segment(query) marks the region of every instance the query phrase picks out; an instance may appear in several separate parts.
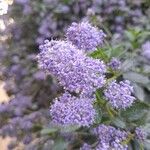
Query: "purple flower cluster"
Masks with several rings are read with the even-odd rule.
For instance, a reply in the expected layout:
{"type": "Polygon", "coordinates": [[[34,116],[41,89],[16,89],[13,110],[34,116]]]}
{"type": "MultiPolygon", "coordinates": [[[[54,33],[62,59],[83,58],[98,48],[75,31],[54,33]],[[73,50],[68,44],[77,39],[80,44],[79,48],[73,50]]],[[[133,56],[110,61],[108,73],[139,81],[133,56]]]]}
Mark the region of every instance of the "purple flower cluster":
{"type": "Polygon", "coordinates": [[[52,119],[52,120],[55,124],[62,125],[72,125],[85,126],[89,126],[93,124],[95,116],[96,113],[94,108],[93,107],[91,99],[87,98],[79,98],[72,96],[68,93],[64,93],[59,99],[55,99],[54,103],[51,107],[50,112],[52,119]]]}
{"type": "Polygon", "coordinates": [[[38,31],[40,35],[36,40],[36,43],[41,44],[42,44],[45,39],[52,37],[52,33],[56,30],[57,26],[56,22],[54,22],[52,18],[52,14],[51,14],[47,16],[42,20],[39,28],[38,31]],[[50,22],[51,22],[51,25],[47,23],[50,22]]]}
{"type": "MultiPolygon", "coordinates": [[[[144,14],[147,14],[147,8],[144,8],[139,5],[138,6],[133,4],[131,6],[132,1],[127,3],[127,0],[98,0],[100,1],[94,0],[84,0],[78,1],[72,0],[68,1],[56,0],[39,0],[35,1],[29,0],[14,0],[13,5],[9,6],[9,10],[7,14],[0,19],[4,19],[6,26],[6,31],[4,31],[1,37],[4,38],[8,35],[8,40],[3,41],[5,45],[5,49],[0,49],[0,64],[4,65],[0,67],[0,71],[2,71],[3,78],[1,79],[5,80],[6,85],[5,88],[7,92],[10,96],[13,95],[10,102],[5,104],[0,105],[0,128],[3,128],[7,126],[7,119],[11,123],[10,128],[12,127],[12,123],[15,118],[19,117],[24,120],[24,116],[34,114],[35,111],[48,110],[49,100],[53,99],[58,90],[57,86],[53,84],[52,78],[49,76],[45,78],[44,73],[38,70],[34,57],[37,53],[35,50],[36,45],[35,40],[39,43],[48,38],[51,39],[52,37],[57,38],[62,36],[68,24],[73,21],[77,21],[85,16],[86,12],[88,8],[92,8],[92,9],[97,16],[98,13],[103,24],[104,22],[110,26],[109,30],[113,31],[116,30],[120,32],[134,20],[140,21],[141,25],[144,19],[148,20],[144,14]],[[142,17],[142,19],[139,19],[139,16],[142,17]]],[[[28,141],[25,135],[27,134],[26,130],[22,130],[22,126],[18,125],[17,128],[13,128],[13,132],[21,133],[20,136],[16,136],[18,141],[28,141]]],[[[40,124],[45,127],[49,122],[49,113],[47,116],[42,112],[42,120],[47,120],[47,122],[43,121],[34,123],[35,117],[32,122],[34,124],[40,124]]],[[[42,145],[37,143],[30,149],[37,149],[42,145]]],[[[33,141],[35,138],[42,139],[39,135],[34,137],[33,141]]],[[[144,29],[146,25],[144,21],[144,29]]],[[[11,131],[10,134],[6,134],[9,136],[11,135],[11,131]]]]}
{"type": "Polygon", "coordinates": [[[17,116],[22,116],[25,112],[27,109],[32,107],[31,98],[32,97],[20,95],[18,94],[17,96],[10,101],[8,102],[10,103],[5,103],[0,105],[0,113],[12,116],[12,115],[17,116]]]}
{"type": "Polygon", "coordinates": [[[41,50],[38,56],[39,67],[45,70],[56,77],[60,83],[60,84],[64,86],[65,89],[70,91],[73,92],[87,94],[92,94],[96,89],[101,87],[104,85],[105,81],[104,75],[103,75],[106,71],[106,67],[103,61],[93,59],[87,56],[80,50],[70,43],[66,41],[53,41],[55,40],[50,41],[46,40],[44,44],[40,46],[40,50],[41,50]]]}
{"type": "Polygon", "coordinates": [[[144,141],[146,138],[146,134],[141,128],[137,127],[135,130],[135,137],[139,140],[144,141]]]}
{"type": "Polygon", "coordinates": [[[96,146],[96,150],[108,150],[112,149],[117,150],[127,150],[128,146],[126,144],[122,144],[120,143],[124,141],[124,139],[125,141],[128,135],[127,132],[123,131],[122,131],[111,126],[107,126],[102,124],[102,125],[99,126],[92,131],[97,135],[98,139],[98,145],[96,146]]]}
{"type": "Polygon", "coordinates": [[[116,58],[112,58],[110,62],[108,64],[109,67],[111,67],[111,69],[115,70],[119,70],[121,66],[121,62],[116,58]]]}
{"type": "Polygon", "coordinates": [[[98,28],[92,26],[90,23],[86,22],[76,23],[75,22],[67,29],[66,38],[67,36],[67,40],[71,41],[73,45],[74,44],[78,48],[86,51],[86,52],[95,50],[97,46],[101,46],[103,42],[105,36],[106,36],[103,31],[98,29],[98,28]]]}
{"type": "Polygon", "coordinates": [[[90,145],[86,143],[84,143],[82,147],[81,146],[80,150],[92,150],[92,149],[91,145],[90,145]]]}
{"type": "Polygon", "coordinates": [[[131,106],[135,99],[135,97],[131,95],[133,91],[133,87],[131,86],[129,81],[127,80],[123,81],[118,82],[120,83],[116,83],[116,81],[114,81],[110,83],[109,84],[107,88],[104,92],[106,99],[112,106],[113,107],[117,109],[126,109],[126,108],[131,106]]]}
{"type": "Polygon", "coordinates": [[[150,41],[148,41],[142,45],[142,51],[143,49],[142,54],[142,55],[149,60],[150,60],[150,41]]]}
{"type": "Polygon", "coordinates": [[[42,113],[40,112],[35,112],[33,113],[28,115],[17,117],[15,117],[7,122],[7,125],[3,126],[0,131],[0,135],[3,136],[8,136],[8,135],[12,137],[19,137],[19,135],[23,132],[25,132],[29,134],[33,134],[31,132],[31,130],[33,127],[35,123],[39,122],[42,116],[42,113]]]}

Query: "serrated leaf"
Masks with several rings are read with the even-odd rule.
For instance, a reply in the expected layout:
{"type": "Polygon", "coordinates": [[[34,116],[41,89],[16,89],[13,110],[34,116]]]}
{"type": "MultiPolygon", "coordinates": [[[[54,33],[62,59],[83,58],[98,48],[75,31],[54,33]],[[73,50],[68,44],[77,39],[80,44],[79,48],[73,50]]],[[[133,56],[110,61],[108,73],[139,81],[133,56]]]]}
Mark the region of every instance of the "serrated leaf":
{"type": "Polygon", "coordinates": [[[43,135],[55,133],[60,129],[57,128],[46,128],[42,130],[41,133],[43,135]]]}

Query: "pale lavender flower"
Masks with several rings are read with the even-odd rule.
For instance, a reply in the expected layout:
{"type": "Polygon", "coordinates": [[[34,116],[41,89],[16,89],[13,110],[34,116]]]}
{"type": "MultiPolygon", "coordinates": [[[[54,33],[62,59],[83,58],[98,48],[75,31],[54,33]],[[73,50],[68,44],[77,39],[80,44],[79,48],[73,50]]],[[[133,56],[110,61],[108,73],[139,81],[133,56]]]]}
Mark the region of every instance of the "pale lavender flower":
{"type": "Polygon", "coordinates": [[[33,76],[35,79],[40,80],[45,80],[46,78],[46,74],[42,71],[37,71],[33,76]]]}
{"type": "Polygon", "coordinates": [[[128,132],[122,131],[111,126],[107,126],[102,124],[103,125],[100,125],[93,130],[94,134],[97,135],[98,139],[98,144],[95,149],[98,150],[108,150],[112,149],[117,150],[127,150],[128,146],[126,144],[122,145],[121,142],[124,142],[122,141],[126,140],[128,134],[126,133],[128,132]]]}
{"type": "Polygon", "coordinates": [[[117,109],[124,109],[131,106],[135,99],[135,97],[131,95],[133,91],[133,87],[131,86],[129,81],[127,80],[123,81],[118,82],[120,83],[116,83],[116,81],[111,82],[108,86],[104,92],[106,99],[112,106],[113,107],[117,109]]]}
{"type": "Polygon", "coordinates": [[[146,43],[142,45],[142,51],[143,49],[142,54],[142,55],[149,60],[150,60],[150,41],[147,41],[146,43]]]}
{"type": "Polygon", "coordinates": [[[114,70],[119,70],[121,65],[121,62],[116,58],[112,58],[110,62],[109,61],[108,66],[112,68],[114,70]]]}
{"type": "Polygon", "coordinates": [[[93,107],[91,99],[85,98],[79,98],[72,96],[68,93],[66,93],[59,97],[59,99],[55,99],[53,106],[52,104],[50,110],[50,114],[52,118],[52,122],[59,125],[72,125],[85,126],[89,126],[93,124],[94,123],[94,119],[96,114],[95,110],[93,107]]]}
{"type": "Polygon", "coordinates": [[[74,22],[68,29],[66,35],[67,39],[73,43],[71,44],[73,44],[79,48],[80,49],[87,51],[87,52],[90,51],[96,50],[97,45],[98,46],[101,46],[103,42],[105,35],[103,31],[91,25],[90,23],[86,22],[76,23],[74,22]]]}
{"type": "Polygon", "coordinates": [[[46,40],[44,45],[40,45],[40,50],[41,50],[38,56],[39,67],[45,70],[56,77],[62,86],[67,90],[78,93],[82,92],[82,93],[86,94],[88,93],[89,95],[93,93],[97,88],[101,88],[104,84],[105,83],[105,79],[103,74],[106,72],[106,67],[102,60],[101,62],[100,60],[91,58],[85,55],[85,53],[79,50],[70,43],[65,41],[53,41],[55,40],[50,41],[46,40]]]}
{"type": "Polygon", "coordinates": [[[92,150],[92,149],[91,145],[90,145],[86,143],[84,143],[80,149],[81,150],[92,150]]]}
{"type": "Polygon", "coordinates": [[[140,140],[142,141],[146,139],[146,134],[141,128],[137,127],[135,130],[135,137],[140,140]]]}

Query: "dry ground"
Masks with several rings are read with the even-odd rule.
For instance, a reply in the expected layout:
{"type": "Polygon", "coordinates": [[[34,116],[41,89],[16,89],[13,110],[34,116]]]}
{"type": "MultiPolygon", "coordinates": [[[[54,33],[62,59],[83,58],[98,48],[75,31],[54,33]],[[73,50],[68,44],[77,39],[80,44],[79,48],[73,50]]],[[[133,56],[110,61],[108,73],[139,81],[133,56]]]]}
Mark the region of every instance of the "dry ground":
{"type": "MultiPolygon", "coordinates": [[[[0,81],[0,102],[8,101],[9,99],[9,98],[6,93],[4,89],[3,90],[4,83],[0,81]]],[[[8,138],[4,139],[0,138],[0,150],[7,150],[7,143],[11,140],[8,138]]]]}

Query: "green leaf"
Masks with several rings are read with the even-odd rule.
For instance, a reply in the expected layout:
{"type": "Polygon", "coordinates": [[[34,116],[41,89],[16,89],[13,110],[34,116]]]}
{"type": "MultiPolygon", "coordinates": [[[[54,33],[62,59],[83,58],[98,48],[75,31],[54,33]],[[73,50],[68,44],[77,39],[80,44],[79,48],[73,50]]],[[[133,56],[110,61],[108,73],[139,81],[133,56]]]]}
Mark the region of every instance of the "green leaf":
{"type": "Polygon", "coordinates": [[[123,47],[120,43],[120,45],[118,45],[114,47],[111,48],[111,52],[110,57],[119,57],[123,52],[123,47]]]}
{"type": "Polygon", "coordinates": [[[90,56],[97,59],[101,59],[105,61],[106,63],[108,61],[108,57],[107,54],[106,54],[104,49],[97,49],[97,50],[90,54],[90,56]]]}
{"type": "Polygon", "coordinates": [[[47,133],[47,135],[55,133],[59,131],[59,129],[57,128],[46,128],[42,130],[41,133],[42,135],[46,135],[47,133]]]}
{"type": "Polygon", "coordinates": [[[76,125],[71,125],[63,127],[61,129],[62,132],[73,132],[79,129],[80,127],[76,125]]]}
{"type": "Polygon", "coordinates": [[[144,89],[140,86],[137,84],[133,84],[134,88],[134,93],[136,97],[140,100],[144,101],[145,96],[144,89]]]}
{"type": "Polygon", "coordinates": [[[147,104],[143,102],[139,101],[135,103],[129,108],[128,108],[125,110],[121,112],[121,116],[124,118],[128,119],[130,121],[138,124],[141,120],[142,122],[142,119],[146,119],[146,115],[148,112],[149,108],[150,108],[148,104],[147,104]]]}
{"type": "Polygon", "coordinates": [[[101,109],[97,106],[95,108],[96,112],[95,121],[96,124],[100,124],[101,122],[102,117],[102,113],[101,109]]]}
{"type": "Polygon", "coordinates": [[[123,76],[124,78],[132,81],[137,83],[144,84],[148,84],[150,81],[148,78],[148,77],[145,76],[141,74],[134,72],[127,72],[129,73],[124,73],[123,76]]]}
{"type": "Polygon", "coordinates": [[[125,31],[125,35],[130,41],[134,41],[135,39],[135,38],[134,34],[130,31],[125,31]]]}
{"type": "Polygon", "coordinates": [[[37,124],[33,126],[32,130],[33,132],[37,132],[41,130],[42,130],[42,126],[38,124],[37,124]]]}
{"type": "Polygon", "coordinates": [[[66,150],[67,149],[68,143],[67,143],[62,139],[57,139],[55,142],[53,147],[52,150],[66,150]]]}
{"type": "Polygon", "coordinates": [[[118,117],[116,119],[115,117],[112,121],[113,124],[117,127],[121,128],[125,128],[126,126],[125,122],[123,121],[124,120],[118,117]]]}
{"type": "Polygon", "coordinates": [[[103,115],[101,121],[101,123],[109,125],[111,122],[110,118],[106,115],[103,115]]]}
{"type": "Polygon", "coordinates": [[[134,59],[127,59],[122,63],[121,67],[124,73],[125,72],[129,70],[135,66],[136,64],[136,60],[134,59]]]}

